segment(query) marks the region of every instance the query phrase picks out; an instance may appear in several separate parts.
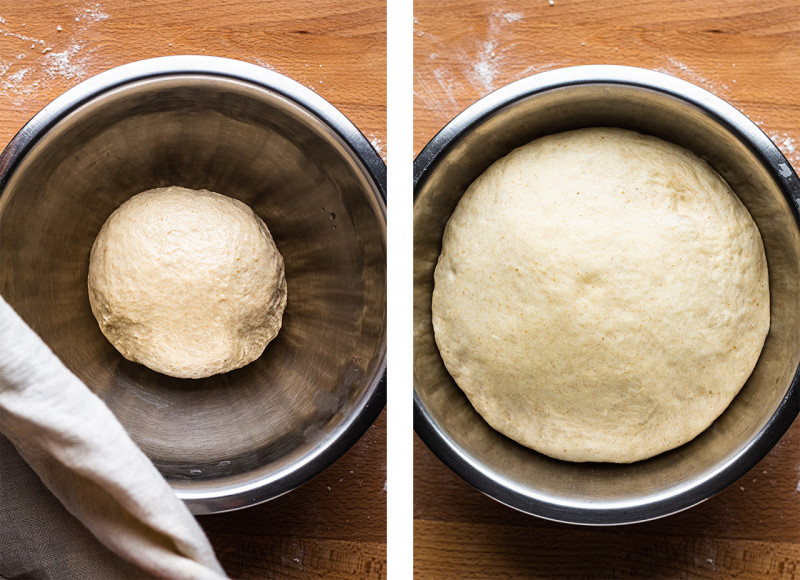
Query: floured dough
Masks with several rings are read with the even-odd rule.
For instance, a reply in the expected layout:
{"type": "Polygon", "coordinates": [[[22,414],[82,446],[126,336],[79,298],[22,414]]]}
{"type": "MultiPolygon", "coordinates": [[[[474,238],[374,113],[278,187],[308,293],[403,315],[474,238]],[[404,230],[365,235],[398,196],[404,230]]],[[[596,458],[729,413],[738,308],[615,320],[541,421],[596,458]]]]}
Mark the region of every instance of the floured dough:
{"type": "Polygon", "coordinates": [[[264,222],[244,203],[214,192],[168,187],[142,192],[123,203],[104,224],[91,249],[88,284],[91,307],[103,333],[124,357],[164,374],[184,378],[200,378],[242,367],[258,358],[280,329],[287,295],[283,260],[264,222]]]}
{"type": "Polygon", "coordinates": [[[720,176],[694,154],[662,140],[625,130],[597,128],[574,131],[541,138],[512,152],[491,166],[466,191],[447,224],[435,276],[431,316],[436,340],[446,368],[490,426],[519,442],[552,457],[571,461],[634,462],[678,446],[697,436],[721,414],[751,374],[770,326],[767,267],[761,237],[750,215],[720,176]]]}

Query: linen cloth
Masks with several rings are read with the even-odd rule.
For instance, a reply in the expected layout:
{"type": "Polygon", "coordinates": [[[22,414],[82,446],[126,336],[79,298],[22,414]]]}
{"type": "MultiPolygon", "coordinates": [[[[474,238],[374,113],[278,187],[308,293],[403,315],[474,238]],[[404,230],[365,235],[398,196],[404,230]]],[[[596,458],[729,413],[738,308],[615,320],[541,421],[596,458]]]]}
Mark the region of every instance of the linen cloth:
{"type": "MultiPolygon", "coordinates": [[[[139,569],[142,577],[215,580],[226,578],[209,542],[198,523],[151,462],[135,444],[107,406],[70,372],[43,342],[0,296],[0,430],[68,512],[76,518],[107,548],[134,567],[122,564],[112,578],[133,577],[134,570],[139,569]]],[[[31,537],[31,556],[43,547],[56,523],[69,525],[76,522],[58,511],[44,511],[39,507],[49,501],[38,489],[43,504],[36,498],[13,505],[2,504],[6,529],[18,534],[31,533],[32,524],[40,527],[42,537],[31,537]]],[[[1,499],[14,499],[17,482],[37,492],[6,443],[2,442],[0,449],[1,499]]],[[[0,545],[0,575],[28,575],[26,571],[4,571],[4,561],[11,560],[13,546],[0,545]]],[[[106,557],[101,564],[113,568],[115,559],[106,557]]],[[[15,542],[18,549],[27,539],[18,537],[15,542]]],[[[86,578],[101,576],[87,573],[86,578]]]]}

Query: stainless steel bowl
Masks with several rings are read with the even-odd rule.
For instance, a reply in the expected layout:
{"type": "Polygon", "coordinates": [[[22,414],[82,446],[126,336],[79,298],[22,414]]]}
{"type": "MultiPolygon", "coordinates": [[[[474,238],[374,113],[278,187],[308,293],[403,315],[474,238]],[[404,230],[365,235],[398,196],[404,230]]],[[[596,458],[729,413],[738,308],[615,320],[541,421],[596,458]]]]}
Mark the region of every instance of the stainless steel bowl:
{"type": "Polygon", "coordinates": [[[732,106],[690,83],[656,72],[621,66],[581,66],[545,72],[513,83],[485,97],[459,115],[431,140],[415,161],[414,250],[414,355],[415,429],[423,440],[447,465],[478,490],[518,510],[549,519],[580,524],[617,524],[643,521],[675,513],[703,501],[739,478],[766,454],[797,416],[800,398],[800,194],[798,178],[778,149],[756,126],[732,106]],[[569,463],[552,459],[523,447],[493,430],[475,411],[445,369],[434,342],[430,311],[434,268],[440,252],[443,228],[466,187],[496,160],[521,145],[546,134],[590,126],[618,126],[661,137],[689,149],[707,160],[730,184],[757,222],[765,245],[770,277],[771,328],[755,371],[728,409],[700,436],[677,449],[631,465],[569,463]]]}
{"type": "Polygon", "coordinates": [[[122,66],[87,80],[50,103],[23,128],[0,157],[0,292],[71,370],[102,398],[195,514],[226,511],[268,500],[295,488],[330,465],[358,439],[385,405],[386,283],[385,166],[365,137],[335,108],[308,89],[283,76],[254,65],[213,57],[183,56],[152,59],[122,66]],[[145,189],[173,185],[216,191],[246,202],[266,221],[285,260],[288,298],[281,332],[257,361],[239,370],[197,381],[171,378],[125,360],[102,335],[90,310],[87,291],[88,255],[95,236],[110,213],[131,196],[145,189]]]}

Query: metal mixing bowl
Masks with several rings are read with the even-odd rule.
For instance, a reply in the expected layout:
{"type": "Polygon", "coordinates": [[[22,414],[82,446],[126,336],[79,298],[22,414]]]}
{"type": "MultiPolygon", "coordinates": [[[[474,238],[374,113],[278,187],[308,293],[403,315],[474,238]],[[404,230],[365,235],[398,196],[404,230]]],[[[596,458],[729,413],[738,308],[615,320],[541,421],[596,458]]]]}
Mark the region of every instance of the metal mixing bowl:
{"type": "Polygon", "coordinates": [[[680,511],[701,502],[742,476],[770,450],[798,414],[800,393],[800,186],[797,176],[774,144],[747,118],[724,101],[689,83],[652,71],[616,66],[583,66],[550,71],[518,81],[492,93],[464,111],[431,140],[415,161],[414,250],[414,354],[415,428],[422,439],[449,467],[480,491],[518,510],[553,520],[585,524],[614,524],[644,521],[680,511]],[[726,179],[751,213],[762,234],[769,268],[771,304],[771,328],[755,371],[728,409],[696,439],[670,452],[629,465],[562,462],[534,452],[495,432],[475,411],[445,369],[434,341],[430,312],[434,270],[440,251],[444,226],[467,186],[495,161],[517,147],[543,135],[590,126],[617,126],[653,135],[681,145],[701,156],[726,179]]]}
{"type": "Polygon", "coordinates": [[[136,62],[101,74],[73,88],[47,106],[22,129],[0,157],[0,292],[71,370],[106,402],[129,432],[195,514],[242,508],[281,495],[316,475],[345,452],[372,423],[385,404],[386,284],[385,166],[365,137],[335,108],[308,89],[283,76],[254,65],[215,57],[179,56],[136,62]],[[265,220],[285,261],[288,298],[281,332],[257,361],[241,369],[199,381],[170,378],[124,359],[102,335],[88,305],[87,280],[89,250],[102,224],[119,205],[139,191],[170,185],[213,190],[246,202],[265,220]]]}

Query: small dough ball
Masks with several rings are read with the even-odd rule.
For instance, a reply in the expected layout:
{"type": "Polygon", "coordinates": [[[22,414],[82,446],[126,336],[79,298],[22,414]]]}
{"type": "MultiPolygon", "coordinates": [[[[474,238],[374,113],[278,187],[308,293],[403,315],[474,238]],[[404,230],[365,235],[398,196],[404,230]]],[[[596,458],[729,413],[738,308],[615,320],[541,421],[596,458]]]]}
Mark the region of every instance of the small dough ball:
{"type": "Polygon", "coordinates": [[[447,224],[434,277],[432,320],[437,346],[451,375],[489,425],[524,445],[561,460],[627,463],[647,458],[687,442],[704,430],[723,412],[751,374],[760,354],[770,323],[768,272],[761,236],[752,218],[724,180],[697,156],[673,144],[626,130],[597,128],[546,136],[514,151],[488,168],[465,192],[447,224]]]}
{"type": "Polygon", "coordinates": [[[124,203],[106,220],[91,249],[88,280],[90,305],[102,332],[124,357],[167,375],[182,378],[202,378],[239,368],[257,359],[280,329],[287,296],[283,260],[265,223],[243,202],[206,190],[196,191],[175,186],[144,191],[124,203]]]}

